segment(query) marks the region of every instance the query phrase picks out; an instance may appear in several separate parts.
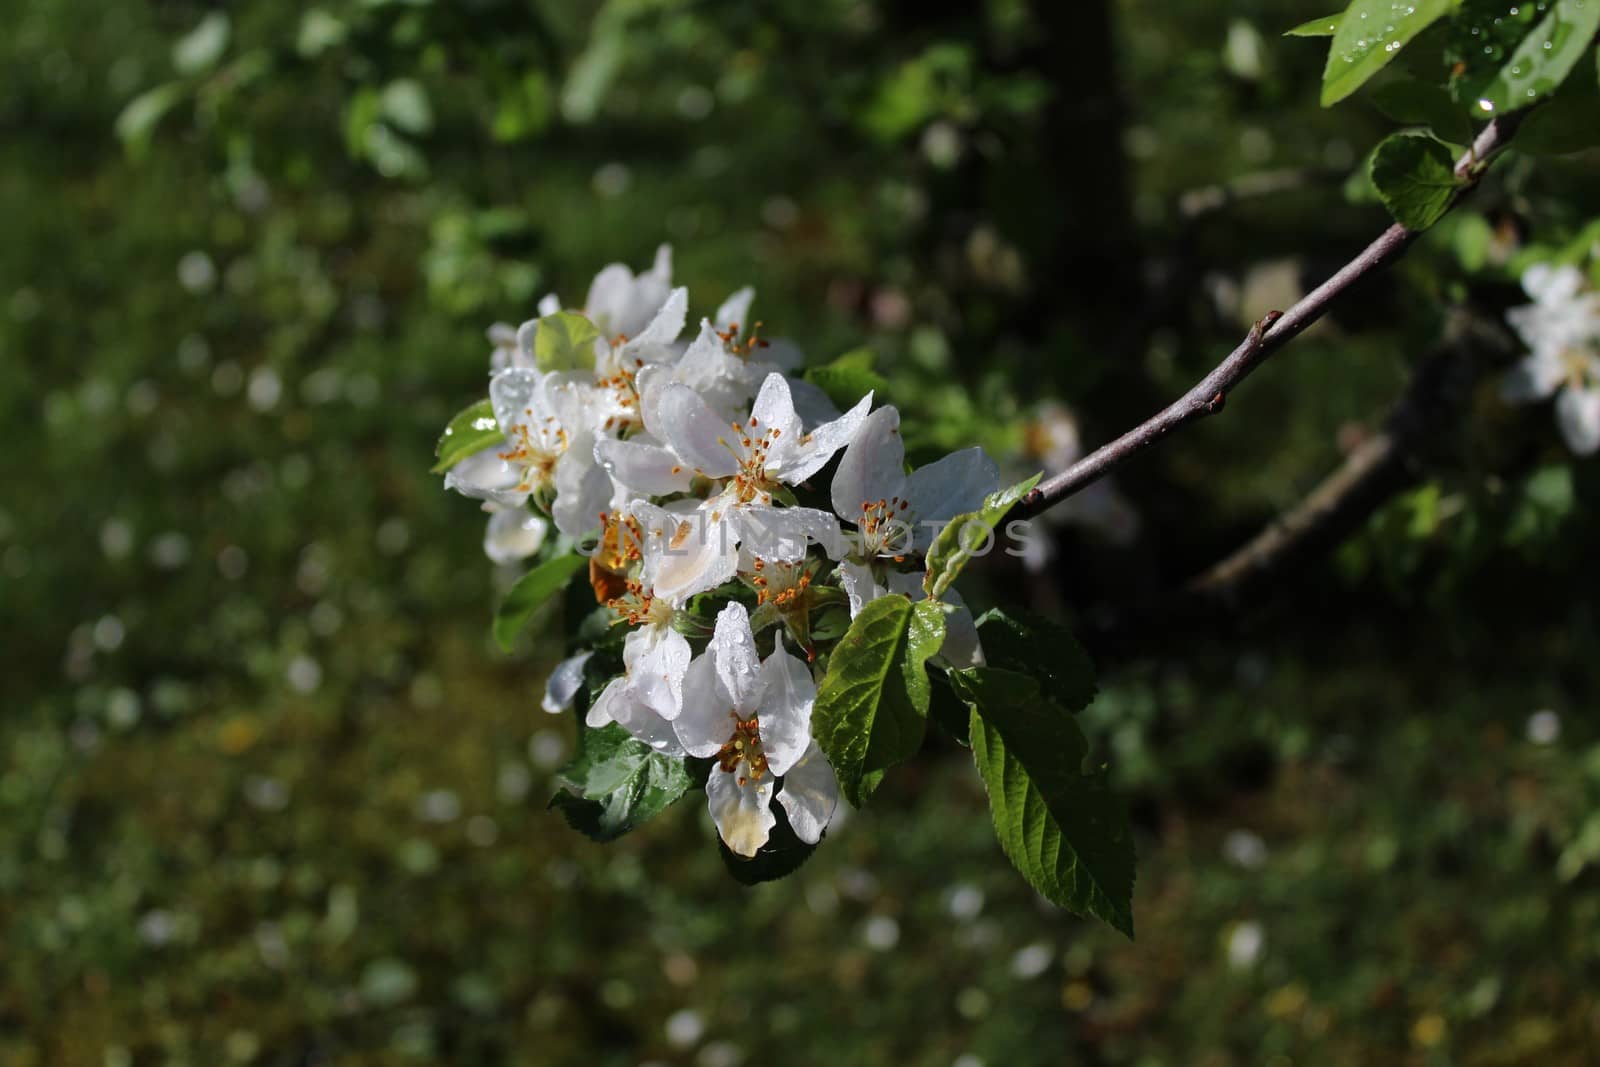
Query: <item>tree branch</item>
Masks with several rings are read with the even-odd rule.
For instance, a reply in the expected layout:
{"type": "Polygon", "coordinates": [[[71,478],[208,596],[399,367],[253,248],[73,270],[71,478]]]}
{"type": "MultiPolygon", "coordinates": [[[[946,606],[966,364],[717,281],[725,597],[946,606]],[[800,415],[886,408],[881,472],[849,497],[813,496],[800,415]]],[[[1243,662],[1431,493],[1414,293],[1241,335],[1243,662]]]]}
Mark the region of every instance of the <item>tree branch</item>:
{"type": "MultiPolygon", "coordinates": [[[[1230,391],[1259,366],[1265,359],[1322,317],[1334,302],[1357,283],[1400,257],[1420,234],[1395,222],[1347,264],[1285,312],[1272,312],[1254,325],[1242,343],[1208,375],[1165,410],[1036,486],[1012,511],[1018,517],[1034,516],[1086,487],[1182,426],[1222,410],[1230,391]]],[[[1490,161],[1510,140],[1525,111],[1497,117],[1482,130],[1466,154],[1456,163],[1455,172],[1464,182],[1451,207],[1476,186],[1490,161]]]]}
{"type": "Polygon", "coordinates": [[[1443,343],[1421,362],[1381,429],[1354,449],[1339,468],[1246,543],[1174,591],[1097,620],[1086,635],[1096,645],[1115,645],[1192,625],[1238,608],[1259,590],[1277,587],[1311,561],[1344,541],[1389,500],[1421,479],[1426,457],[1445,430],[1460,417],[1489,355],[1505,349],[1504,334],[1460,312],[1453,316],[1443,343]]]}

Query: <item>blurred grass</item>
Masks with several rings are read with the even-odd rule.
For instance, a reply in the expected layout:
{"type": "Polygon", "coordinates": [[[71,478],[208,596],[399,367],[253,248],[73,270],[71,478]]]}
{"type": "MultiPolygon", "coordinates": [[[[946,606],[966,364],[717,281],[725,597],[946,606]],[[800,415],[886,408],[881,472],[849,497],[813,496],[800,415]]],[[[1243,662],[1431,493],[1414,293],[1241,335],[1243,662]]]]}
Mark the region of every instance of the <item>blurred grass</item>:
{"type": "MultiPolygon", "coordinates": [[[[823,359],[867,341],[882,353],[909,408],[949,411],[940,433],[1008,438],[1001,419],[1056,383],[1102,373],[1068,324],[1042,343],[1012,322],[1013,297],[968,272],[937,214],[948,200],[996,227],[1020,205],[974,203],[912,143],[864,141],[838,121],[924,41],[872,35],[829,6],[820,31],[752,31],[742,60],[754,97],[692,132],[649,111],[653,50],[715,69],[720,53],[689,31],[638,44],[632,109],[519,150],[484,150],[442,114],[429,182],[384,180],[340,143],[337,71],[286,64],[233,125],[175,118],[135,161],[109,135],[122,104],[164,75],[170,41],[199,18],[189,5],[31,4],[1,49],[0,270],[0,669],[0,1064],[37,1065],[731,1063],[1586,1063],[1600,1043],[1597,1003],[1600,737],[1596,737],[1591,478],[1523,547],[1449,556],[1459,523],[1400,560],[1377,534],[1332,578],[1258,624],[1111,668],[1086,721],[1132,801],[1142,837],[1136,944],[1040,905],[998,852],[966,754],[943,744],[840,826],[795,878],[749,891],[725,878],[700,804],[692,799],[614,847],[590,846],[543,809],[573,726],[536,709],[542,672],[558,653],[558,619],[506,658],[486,640],[494,588],[476,512],[426,473],[438,427],[483,385],[488,320],[517,317],[547,287],[575,296],[598,265],[676,238],[680,276],[702,302],[754,280],[762,316],[823,359]],[[597,168],[627,163],[626,192],[597,193],[597,168]],[[894,297],[911,302],[909,322],[876,313],[894,297]]],[[[1272,34],[1320,10],[1121,4],[1140,224],[1157,245],[1178,192],[1253,168],[1353,160],[1380,128],[1372,116],[1310,109],[1317,51],[1272,34]],[[1234,18],[1266,34],[1267,75],[1231,76],[1219,57],[1234,18]]],[[[1370,336],[1337,327],[1305,341],[1164,462],[1164,478],[1216,501],[1203,531],[1183,517],[1152,535],[1179,558],[1282,505],[1338,456],[1335,431],[1385,405],[1414,346],[1412,325],[1370,336]]],[[[1309,196],[1280,223],[1268,209],[1206,240],[1207,267],[1240,280],[1260,257],[1338,254],[1376,215],[1309,196]]],[[[1230,342],[1236,325],[1208,315],[1145,360],[1157,389],[1173,389],[1230,342]]],[[[294,18],[247,4],[235,25],[287,33],[294,18]]],[[[384,61],[438,71],[397,44],[384,61]]],[[[1036,202],[1036,217],[1082,207],[1036,202]]]]}

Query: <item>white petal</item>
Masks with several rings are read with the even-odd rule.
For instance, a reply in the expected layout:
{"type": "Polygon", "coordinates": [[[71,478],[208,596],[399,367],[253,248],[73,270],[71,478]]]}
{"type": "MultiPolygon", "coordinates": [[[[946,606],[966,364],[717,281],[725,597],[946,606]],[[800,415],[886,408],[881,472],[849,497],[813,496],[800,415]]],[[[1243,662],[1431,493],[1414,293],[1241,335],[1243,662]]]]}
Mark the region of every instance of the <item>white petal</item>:
{"type": "Polygon", "coordinates": [[[714,632],[706,651],[712,660],[719,682],[743,718],[755,713],[758,706],[762,683],[759,658],[746,609],[735,600],[725,606],[718,615],[714,632]]]}
{"type": "Polygon", "coordinates": [[[913,472],[906,481],[912,511],[920,521],[945,521],[957,515],[972,511],[980,507],[985,497],[999,488],[999,471],[997,463],[980,447],[972,447],[946,456],[913,472]]]}
{"type": "Polygon", "coordinates": [[[1555,392],[1565,378],[1566,369],[1558,353],[1550,350],[1541,350],[1527,356],[1518,362],[1501,380],[1500,393],[1503,399],[1509,403],[1529,403],[1543,400],[1555,392]]]}
{"type": "Polygon", "coordinates": [[[749,320],[749,310],[755,295],[753,287],[745,286],[729,296],[715,312],[713,320],[717,329],[725,331],[736,325],[747,329],[751,324],[749,320]]]}
{"type": "Polygon", "coordinates": [[[676,527],[656,551],[656,561],[647,569],[652,574],[653,594],[680,605],[694,594],[712,589],[733,577],[737,570],[738,548],[734,532],[728,520],[717,522],[710,521],[710,509],[703,506],[690,516],[676,520],[676,527]]]}
{"type": "Polygon", "coordinates": [[[678,457],[665,446],[644,443],[633,440],[624,441],[603,437],[596,442],[594,450],[597,462],[617,483],[643,496],[663,496],[689,489],[693,476],[678,457]]]}
{"type": "Polygon", "coordinates": [[[495,511],[487,523],[484,545],[485,552],[492,562],[502,565],[514,563],[537,553],[545,540],[549,527],[548,521],[521,508],[495,511]]]}
{"type": "Polygon", "coordinates": [[[628,668],[630,688],[638,701],[664,719],[674,720],[681,712],[683,679],[691,660],[691,651],[687,639],[667,625],[650,625],[629,634],[625,641],[624,661],[628,668]]]}
{"type": "Polygon", "coordinates": [[[640,400],[640,414],[646,429],[663,438],[664,416],[661,411],[661,400],[668,385],[676,384],[685,386],[697,393],[721,422],[731,422],[747,411],[749,402],[754,395],[755,387],[748,379],[748,364],[729,353],[709,320],[702,320],[700,333],[683,354],[669,366],[648,365],[639,370],[635,381],[640,400]]]}
{"type": "Polygon", "coordinates": [[[731,699],[721,687],[710,654],[702,654],[691,662],[685,674],[682,690],[682,708],[672,725],[680,742],[689,755],[703,758],[714,756],[733,736],[735,720],[731,699]]]}
{"type": "Polygon", "coordinates": [[[612,713],[615,719],[631,736],[647,744],[655,751],[667,755],[684,755],[684,750],[676,735],[673,724],[631,697],[630,691],[625,688],[622,696],[612,705],[612,713]]]}
{"type": "Polygon", "coordinates": [[[594,460],[592,446],[584,441],[575,443],[556,463],[554,481],[557,495],[550,511],[558,531],[576,540],[601,523],[599,515],[609,509],[613,489],[609,476],[594,460]]]}
{"type": "Polygon", "coordinates": [[[631,270],[623,264],[613,263],[603,268],[592,281],[584,306],[584,312],[601,330],[608,337],[625,331],[622,324],[627,319],[634,283],[634,277],[631,270]]]}
{"type": "Polygon", "coordinates": [[[646,327],[637,336],[630,339],[627,348],[641,348],[654,345],[667,345],[676,341],[685,324],[687,314],[688,296],[686,287],[673,290],[646,327]]]}
{"type": "Polygon", "coordinates": [[[500,457],[500,453],[508,451],[511,447],[508,441],[461,460],[445,476],[444,486],[471,498],[490,501],[507,508],[520,507],[528,498],[529,493],[516,489],[521,480],[521,470],[500,457]]]}
{"type": "Polygon", "coordinates": [[[1583,274],[1573,265],[1555,266],[1541,263],[1530,266],[1523,275],[1522,282],[1524,289],[1531,298],[1542,304],[1559,303],[1573,299],[1584,286],[1583,274]]]}
{"type": "Polygon", "coordinates": [[[490,382],[490,397],[493,410],[502,431],[510,438],[514,427],[543,417],[544,397],[541,388],[541,377],[538,372],[527,368],[515,367],[497,374],[490,382]]]}
{"type": "Polygon", "coordinates": [[[809,429],[838,418],[841,413],[828,396],[821,388],[813,383],[797,378],[790,378],[789,382],[795,411],[801,420],[803,429],[809,429]]]}
{"type": "Polygon", "coordinates": [[[784,807],[791,826],[799,838],[807,844],[816,844],[829,823],[838,803],[839,793],[835,775],[818,746],[813,742],[800,760],[791,767],[784,778],[776,800],[784,807]]]}
{"type": "Polygon", "coordinates": [[[867,565],[845,560],[838,568],[839,582],[848,597],[851,617],[854,618],[866,604],[884,595],[886,590],[877,584],[871,570],[867,565]]]}
{"type": "Polygon", "coordinates": [[[658,285],[665,286],[670,285],[673,267],[673,254],[671,245],[664,243],[659,245],[656,251],[652,266],[646,275],[655,280],[658,285]]]}
{"type": "Polygon", "coordinates": [[[863,503],[902,497],[906,494],[906,477],[904,473],[904,447],[899,432],[899,413],[893,406],[885,406],[869,414],[841,459],[832,483],[831,494],[833,508],[840,517],[856,525],[860,525],[863,503]]]}
{"type": "Polygon", "coordinates": [[[773,774],[783,775],[800,759],[810,742],[810,719],[816,696],[816,687],[806,663],[783,649],[780,635],[774,651],[761,665],[762,687],[758,716],[761,743],[773,774]]]}
{"type": "Polygon", "coordinates": [[[772,778],[765,775],[759,783],[750,781],[748,764],[740,763],[734,772],[724,772],[718,767],[713,768],[707,781],[708,808],[724,842],[730,850],[741,856],[753,857],[766,842],[777,818],[770,809],[772,778]]]}
{"type": "Polygon", "coordinates": [[[626,702],[626,680],[619,676],[610,681],[591,705],[586,713],[585,722],[588,727],[598,729],[616,720],[622,704],[626,702]]]}
{"type": "Polygon", "coordinates": [[[537,305],[537,310],[540,317],[551,315],[563,310],[561,302],[557,294],[551,293],[541,298],[537,305]]]}
{"type": "Polygon", "coordinates": [[[760,505],[748,505],[735,509],[734,520],[740,544],[749,543],[751,553],[765,560],[789,562],[803,559],[810,545],[818,544],[831,559],[839,559],[846,553],[848,546],[835,516],[821,510],[801,507],[775,507],[760,505]]]}
{"type": "Polygon", "coordinates": [[[541,703],[542,710],[551,713],[559,713],[571,707],[576,695],[582,689],[585,665],[593,654],[592,650],[583,652],[563,660],[551,671],[541,703]]]}
{"type": "Polygon", "coordinates": [[[530,319],[522,323],[517,329],[514,336],[514,344],[518,359],[508,365],[521,369],[536,371],[536,354],[535,344],[539,323],[538,319],[530,319]]]}
{"type": "Polygon", "coordinates": [[[1587,456],[1600,451],[1600,389],[1567,387],[1557,398],[1555,405],[1558,426],[1568,446],[1574,453],[1587,456]]]}
{"type": "Polygon", "coordinates": [[[864,423],[871,405],[872,397],[870,391],[860,402],[839,418],[824,424],[802,437],[800,445],[781,473],[782,480],[789,484],[796,484],[809,477],[826,464],[835,452],[851,443],[864,423]]]}
{"type": "Polygon", "coordinates": [[[764,434],[774,430],[779,432],[769,452],[768,467],[781,466],[780,457],[789,453],[801,436],[801,423],[795,412],[788,383],[781,374],[772,373],[764,380],[751,408],[751,424],[755,431],[764,434]]]}
{"type": "Polygon", "coordinates": [[[739,457],[730,446],[730,425],[710,409],[699,395],[687,387],[674,384],[665,388],[659,401],[657,419],[660,425],[653,427],[651,431],[664,436],[670,446],[687,464],[709,477],[725,477],[736,473],[739,468],[739,457]]]}
{"type": "Polygon", "coordinates": [[[953,589],[944,595],[951,608],[945,615],[945,637],[939,653],[957,669],[963,669],[985,665],[986,661],[981,645],[974,617],[953,589]]]}

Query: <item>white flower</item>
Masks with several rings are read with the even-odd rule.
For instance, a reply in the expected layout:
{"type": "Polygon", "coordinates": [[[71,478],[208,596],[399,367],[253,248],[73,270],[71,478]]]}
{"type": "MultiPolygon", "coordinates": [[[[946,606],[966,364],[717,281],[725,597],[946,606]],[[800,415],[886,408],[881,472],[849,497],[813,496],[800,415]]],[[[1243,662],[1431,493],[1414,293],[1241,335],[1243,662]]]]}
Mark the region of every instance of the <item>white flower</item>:
{"type": "Polygon", "coordinates": [[[1600,451],[1600,293],[1585,291],[1583,275],[1573,266],[1555,268],[1542,264],[1528,268],[1522,284],[1535,303],[1511,309],[1506,318],[1531,350],[1502,380],[1502,397],[1512,403],[1535,403],[1554,395],[1557,425],[1570,449],[1583,456],[1600,451]]]}
{"type": "MultiPolygon", "coordinates": [[[[842,538],[834,516],[813,508],[773,506],[773,491],[784,485],[797,485],[815,473],[856,436],[870,406],[871,394],[845,414],[806,433],[794,409],[788,382],[778,373],[767,376],[747,418],[726,421],[711,410],[697,393],[682,385],[668,386],[659,404],[666,443],[684,467],[674,477],[694,476],[721,482],[723,487],[687,516],[675,518],[654,584],[655,594],[680,599],[714,587],[731,578],[737,570],[739,544],[746,543],[764,559],[791,561],[803,557],[810,543],[819,544],[834,559],[843,551],[842,538]]],[[[624,449],[612,449],[613,476],[622,480],[626,464],[617,460],[624,449]]],[[[641,479],[640,492],[652,491],[641,479]]]]}
{"type": "Polygon", "coordinates": [[[1600,292],[1588,290],[1583,272],[1571,265],[1534,264],[1525,271],[1521,285],[1534,302],[1507,311],[1507,321],[1531,349],[1566,347],[1600,340],[1600,292]]]}
{"type": "Polygon", "coordinates": [[[690,666],[692,653],[686,638],[671,627],[672,609],[643,596],[641,606],[648,614],[642,619],[643,625],[627,634],[623,649],[624,673],[610,681],[587,713],[586,724],[592,728],[599,728],[616,721],[633,736],[665,754],[682,755],[682,750],[674,733],[673,720],[680,716],[686,674],[690,666]]]}
{"type": "Polygon", "coordinates": [[[549,526],[547,521],[522,507],[502,508],[492,503],[486,503],[486,508],[492,511],[486,527],[484,546],[486,555],[497,565],[516,563],[537,553],[547,537],[549,526]]]}
{"type": "MultiPolygon", "coordinates": [[[[675,345],[687,318],[687,289],[673,289],[646,325],[636,334],[604,334],[595,341],[595,361],[592,373],[575,372],[567,378],[592,385],[598,395],[592,411],[593,429],[598,433],[621,433],[642,423],[637,375],[647,367],[677,360],[680,349],[675,345]]],[[[538,319],[522,324],[518,345],[531,351],[537,337],[538,319]]]]}
{"type": "Polygon", "coordinates": [[[624,674],[611,682],[587,714],[587,725],[597,728],[615,720],[636,737],[663,751],[678,751],[671,725],[682,709],[684,678],[693,654],[686,638],[673,627],[682,599],[652,593],[653,576],[661,564],[664,538],[644,532],[663,528],[668,512],[647,503],[635,502],[630,514],[613,516],[616,543],[610,547],[617,559],[637,558],[640,562],[639,577],[622,582],[622,592],[606,604],[634,627],[624,638],[624,674]]]}
{"type": "Polygon", "coordinates": [[[927,548],[943,524],[958,515],[978,509],[987,495],[999,488],[997,464],[979,447],[973,447],[944,457],[909,474],[905,474],[904,446],[899,433],[899,415],[895,408],[886,406],[870,414],[841,460],[832,484],[832,504],[838,516],[857,527],[855,550],[862,558],[899,557],[927,548]]]}
{"type": "Polygon", "coordinates": [[[661,245],[657,250],[653,267],[636,275],[625,265],[619,263],[606,265],[592,281],[582,311],[608,339],[622,334],[631,338],[642,333],[666,302],[672,287],[672,251],[670,245],[661,245]]]}
{"type": "Polygon", "coordinates": [[[519,507],[534,493],[549,497],[549,509],[558,531],[575,539],[594,526],[613,496],[610,480],[596,462],[593,454],[592,411],[595,402],[593,391],[553,375],[514,367],[495,376],[490,385],[490,398],[496,419],[507,440],[503,447],[483,452],[458,464],[446,477],[446,487],[506,507],[519,507]]]}
{"type": "Polygon", "coordinates": [[[593,654],[593,650],[586,650],[561,661],[550,673],[541,705],[544,711],[555,714],[570,708],[577,694],[582,688],[585,666],[593,654]]]}
{"type": "Polygon", "coordinates": [[[810,738],[810,719],[817,689],[806,665],[783,649],[780,640],[767,660],[760,662],[745,607],[732,601],[718,615],[715,632],[705,652],[691,663],[684,684],[684,707],[673,726],[685,751],[696,757],[716,757],[706,784],[708,807],[723,840],[731,851],[750,858],[765,844],[777,820],[770,807],[777,779],[783,779],[778,796],[798,837],[814,845],[830,820],[839,795],[833,773],[810,738]]]}
{"type": "MultiPolygon", "coordinates": [[[[872,567],[853,561],[844,561],[838,568],[839,583],[848,598],[851,617],[855,617],[865,605],[883,596],[893,594],[904,595],[914,601],[924,597],[925,571],[903,572],[889,572],[880,583],[872,567]]],[[[945,637],[939,652],[956,670],[985,665],[985,660],[973,615],[958,592],[952,588],[945,591],[943,598],[945,606],[945,637]]]]}

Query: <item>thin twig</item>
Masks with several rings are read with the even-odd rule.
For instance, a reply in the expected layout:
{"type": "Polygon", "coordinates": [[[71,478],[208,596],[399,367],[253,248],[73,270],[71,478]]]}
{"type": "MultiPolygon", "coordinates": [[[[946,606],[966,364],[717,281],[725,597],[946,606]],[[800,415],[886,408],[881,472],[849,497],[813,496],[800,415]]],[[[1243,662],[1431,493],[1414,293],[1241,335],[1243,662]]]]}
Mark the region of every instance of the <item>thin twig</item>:
{"type": "MultiPolygon", "coordinates": [[[[1013,513],[1021,518],[1036,515],[1086,487],[1181,426],[1222,410],[1229,393],[1271,354],[1320,319],[1332,304],[1354,285],[1401,256],[1419,234],[1396,222],[1347,264],[1285,312],[1271,312],[1257,322],[1235,350],[1194,387],[1160,413],[1039,484],[1017,506],[1013,513]]],[[[1492,157],[1506,146],[1526,111],[1495,118],[1482,130],[1467,153],[1456,163],[1455,172],[1463,183],[1452,205],[1476,186],[1492,157]]]]}

